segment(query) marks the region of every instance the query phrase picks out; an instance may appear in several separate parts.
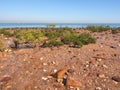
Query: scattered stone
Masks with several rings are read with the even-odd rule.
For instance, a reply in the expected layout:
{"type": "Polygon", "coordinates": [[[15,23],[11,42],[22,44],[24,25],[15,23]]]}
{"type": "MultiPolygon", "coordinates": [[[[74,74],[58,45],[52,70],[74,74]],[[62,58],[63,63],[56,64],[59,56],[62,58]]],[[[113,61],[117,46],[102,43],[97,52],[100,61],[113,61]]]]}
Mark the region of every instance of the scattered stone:
{"type": "Polygon", "coordinates": [[[90,66],[88,64],[84,66],[87,68],[90,66]]]}
{"type": "Polygon", "coordinates": [[[113,80],[117,82],[120,82],[120,77],[119,76],[116,76],[112,77],[112,81],[113,80]]]}
{"type": "Polygon", "coordinates": [[[57,74],[57,79],[62,79],[65,74],[67,71],[67,69],[62,69],[58,71],[57,74]]]}
{"type": "Polygon", "coordinates": [[[117,48],[114,46],[109,46],[112,48],[117,48]]]}
{"type": "Polygon", "coordinates": [[[45,69],[42,70],[45,72],[47,72],[47,70],[45,69]]]}
{"type": "Polygon", "coordinates": [[[102,47],[104,46],[100,45],[101,48],[104,48],[102,47]]]}
{"type": "Polygon", "coordinates": [[[120,47],[120,44],[117,45],[120,47]]]}
{"type": "Polygon", "coordinates": [[[57,63],[53,61],[51,63],[54,65],[57,63]]]}
{"type": "Polygon", "coordinates": [[[43,63],[44,66],[49,65],[47,63],[43,63]]]}
{"type": "Polygon", "coordinates": [[[72,69],[68,69],[67,72],[70,73],[74,73],[76,71],[72,69]]]}
{"type": "Polygon", "coordinates": [[[35,86],[33,87],[36,89],[39,87],[35,86]]]}
{"type": "Polygon", "coordinates": [[[101,65],[105,68],[107,68],[109,67],[105,65],[101,65]]]}
{"type": "Polygon", "coordinates": [[[55,73],[59,70],[56,69],[54,69],[54,73],[55,73]]]}
{"type": "Polygon", "coordinates": [[[46,81],[48,78],[46,77],[41,77],[43,78],[41,79],[46,81]]]}
{"type": "Polygon", "coordinates": [[[100,87],[96,87],[95,90],[102,90],[102,88],[100,87]]]}
{"type": "Polygon", "coordinates": [[[70,86],[75,87],[82,87],[82,83],[78,81],[73,79],[74,78],[67,77],[66,84],[67,87],[72,87],[70,86]]]}
{"type": "Polygon", "coordinates": [[[7,85],[6,90],[12,90],[12,86],[8,86],[7,85]]]}
{"type": "Polygon", "coordinates": [[[97,58],[97,62],[98,60],[99,62],[103,60],[101,58],[97,58]]]}
{"type": "Polygon", "coordinates": [[[113,82],[116,84],[118,84],[118,82],[116,81],[113,82]]]}
{"type": "Polygon", "coordinates": [[[40,59],[41,60],[43,60],[42,56],[40,59]]]}
{"type": "Polygon", "coordinates": [[[47,76],[48,79],[54,78],[51,76],[47,76]]]}
{"type": "Polygon", "coordinates": [[[103,74],[98,74],[98,77],[101,78],[105,78],[105,75],[103,74]]]}
{"type": "Polygon", "coordinates": [[[63,83],[63,79],[57,79],[57,82],[61,84],[63,84],[62,81],[63,83]]]}
{"type": "Polygon", "coordinates": [[[54,90],[58,90],[56,87],[54,90]]]}
{"type": "Polygon", "coordinates": [[[6,75],[4,76],[0,79],[0,82],[6,82],[12,79],[11,78],[9,75],[6,75]]]}

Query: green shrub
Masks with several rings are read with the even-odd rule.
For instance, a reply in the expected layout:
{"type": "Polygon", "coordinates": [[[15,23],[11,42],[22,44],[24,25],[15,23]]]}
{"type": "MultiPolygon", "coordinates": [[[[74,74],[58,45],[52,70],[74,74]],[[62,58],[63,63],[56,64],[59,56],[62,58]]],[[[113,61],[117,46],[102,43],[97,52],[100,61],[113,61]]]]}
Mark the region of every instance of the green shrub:
{"type": "Polygon", "coordinates": [[[17,47],[18,49],[19,42],[20,41],[15,39],[13,41],[16,49],[17,47]]]}
{"type": "Polygon", "coordinates": [[[35,40],[35,38],[32,32],[30,31],[26,31],[24,34],[24,38],[26,42],[34,42],[35,40]]]}
{"type": "Polygon", "coordinates": [[[1,29],[0,30],[0,34],[2,34],[6,36],[12,36],[12,32],[11,34],[10,31],[5,28],[1,29]]]}
{"type": "Polygon", "coordinates": [[[112,28],[112,34],[116,34],[120,32],[120,28],[112,28]]]}
{"type": "Polygon", "coordinates": [[[38,38],[43,37],[43,34],[41,30],[37,30],[33,32],[34,37],[37,39],[40,39],[38,38]]]}
{"type": "Polygon", "coordinates": [[[74,40],[74,47],[79,48],[83,46],[83,43],[79,40],[75,39],[77,40],[74,40]]]}
{"type": "Polygon", "coordinates": [[[48,24],[47,27],[50,28],[55,28],[56,24],[48,24]]]}
{"type": "Polygon", "coordinates": [[[3,39],[0,39],[0,51],[4,51],[5,47],[4,46],[3,39]]]}
{"type": "Polygon", "coordinates": [[[74,42],[75,38],[79,35],[75,32],[69,31],[65,31],[62,36],[62,42],[65,44],[71,44],[69,43],[74,42]]]}
{"type": "Polygon", "coordinates": [[[63,45],[63,43],[54,39],[47,41],[43,44],[43,47],[49,47],[58,46],[56,47],[63,45]]]}
{"type": "Polygon", "coordinates": [[[46,36],[50,39],[56,39],[59,35],[57,32],[49,30],[50,31],[45,32],[45,36],[46,36]]]}
{"type": "Polygon", "coordinates": [[[34,42],[36,37],[34,36],[34,32],[30,30],[22,30],[24,31],[15,32],[15,34],[16,38],[23,42],[34,42]]]}
{"type": "Polygon", "coordinates": [[[80,35],[79,35],[77,39],[76,40],[80,41],[85,45],[91,43],[95,43],[96,41],[97,40],[90,35],[91,34],[84,33],[80,35]]]}
{"type": "Polygon", "coordinates": [[[105,31],[110,30],[110,27],[106,26],[107,27],[101,26],[90,26],[86,27],[86,29],[91,31],[94,32],[101,32],[105,31]]]}
{"type": "MultiPolygon", "coordinates": [[[[46,30],[22,30],[14,32],[15,36],[20,42],[25,42],[23,43],[28,42],[26,43],[32,42],[32,44],[37,44],[35,43],[39,44],[42,41],[46,43],[43,43],[43,47],[48,47],[59,46],[65,44],[70,45],[68,46],[78,47],[82,47],[82,46],[90,43],[94,43],[96,42],[95,38],[94,38],[89,34],[85,34],[87,33],[80,34],[69,28],[54,28],[54,30],[50,29],[52,30],[48,29],[50,30],[46,29],[48,30],[44,29],[46,30]],[[46,39],[47,36],[47,39],[46,40],[44,39],[43,38],[44,35],[46,39]]],[[[15,41],[14,43],[16,43],[15,41]]]]}

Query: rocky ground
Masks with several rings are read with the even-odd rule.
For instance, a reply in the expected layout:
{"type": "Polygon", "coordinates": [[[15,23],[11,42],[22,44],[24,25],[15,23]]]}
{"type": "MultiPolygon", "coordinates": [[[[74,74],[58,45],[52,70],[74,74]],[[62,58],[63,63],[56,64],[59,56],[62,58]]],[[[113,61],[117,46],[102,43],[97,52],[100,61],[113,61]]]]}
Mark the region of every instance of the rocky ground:
{"type": "MultiPolygon", "coordinates": [[[[26,48],[14,50],[6,52],[0,52],[0,90],[120,90],[120,33],[115,34],[111,34],[111,32],[102,32],[100,33],[91,33],[97,40],[96,44],[92,44],[86,45],[81,48],[74,48],[64,45],[58,48],[57,47],[51,48],[44,48],[24,49],[26,48]]],[[[79,33],[83,32],[85,31],[79,31],[81,32],[79,33]]]]}

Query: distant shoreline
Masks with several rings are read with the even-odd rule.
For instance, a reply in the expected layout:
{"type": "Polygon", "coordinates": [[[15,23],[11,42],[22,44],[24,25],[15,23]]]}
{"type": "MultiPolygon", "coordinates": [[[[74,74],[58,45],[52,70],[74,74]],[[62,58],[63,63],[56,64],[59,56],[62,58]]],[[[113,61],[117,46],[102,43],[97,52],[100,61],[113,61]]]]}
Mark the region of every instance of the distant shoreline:
{"type": "MultiPolygon", "coordinates": [[[[120,23],[52,23],[55,24],[56,29],[57,28],[64,27],[77,28],[85,27],[90,26],[105,26],[116,27],[114,28],[119,27],[120,27],[120,23]]],[[[53,24],[51,23],[0,23],[0,28],[46,28],[48,24],[53,24]]]]}

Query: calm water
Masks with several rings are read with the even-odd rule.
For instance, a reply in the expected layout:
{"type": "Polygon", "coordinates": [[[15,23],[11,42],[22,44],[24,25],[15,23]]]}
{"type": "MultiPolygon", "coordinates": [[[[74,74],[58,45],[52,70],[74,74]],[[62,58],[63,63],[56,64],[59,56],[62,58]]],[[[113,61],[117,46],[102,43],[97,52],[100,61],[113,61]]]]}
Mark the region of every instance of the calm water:
{"type": "MultiPolygon", "coordinates": [[[[56,27],[69,27],[76,28],[90,26],[94,26],[92,25],[97,26],[105,26],[116,27],[120,27],[120,23],[56,23],[56,27]]],[[[50,23],[0,23],[0,28],[9,28],[22,27],[48,27],[46,26],[50,23]]]]}

